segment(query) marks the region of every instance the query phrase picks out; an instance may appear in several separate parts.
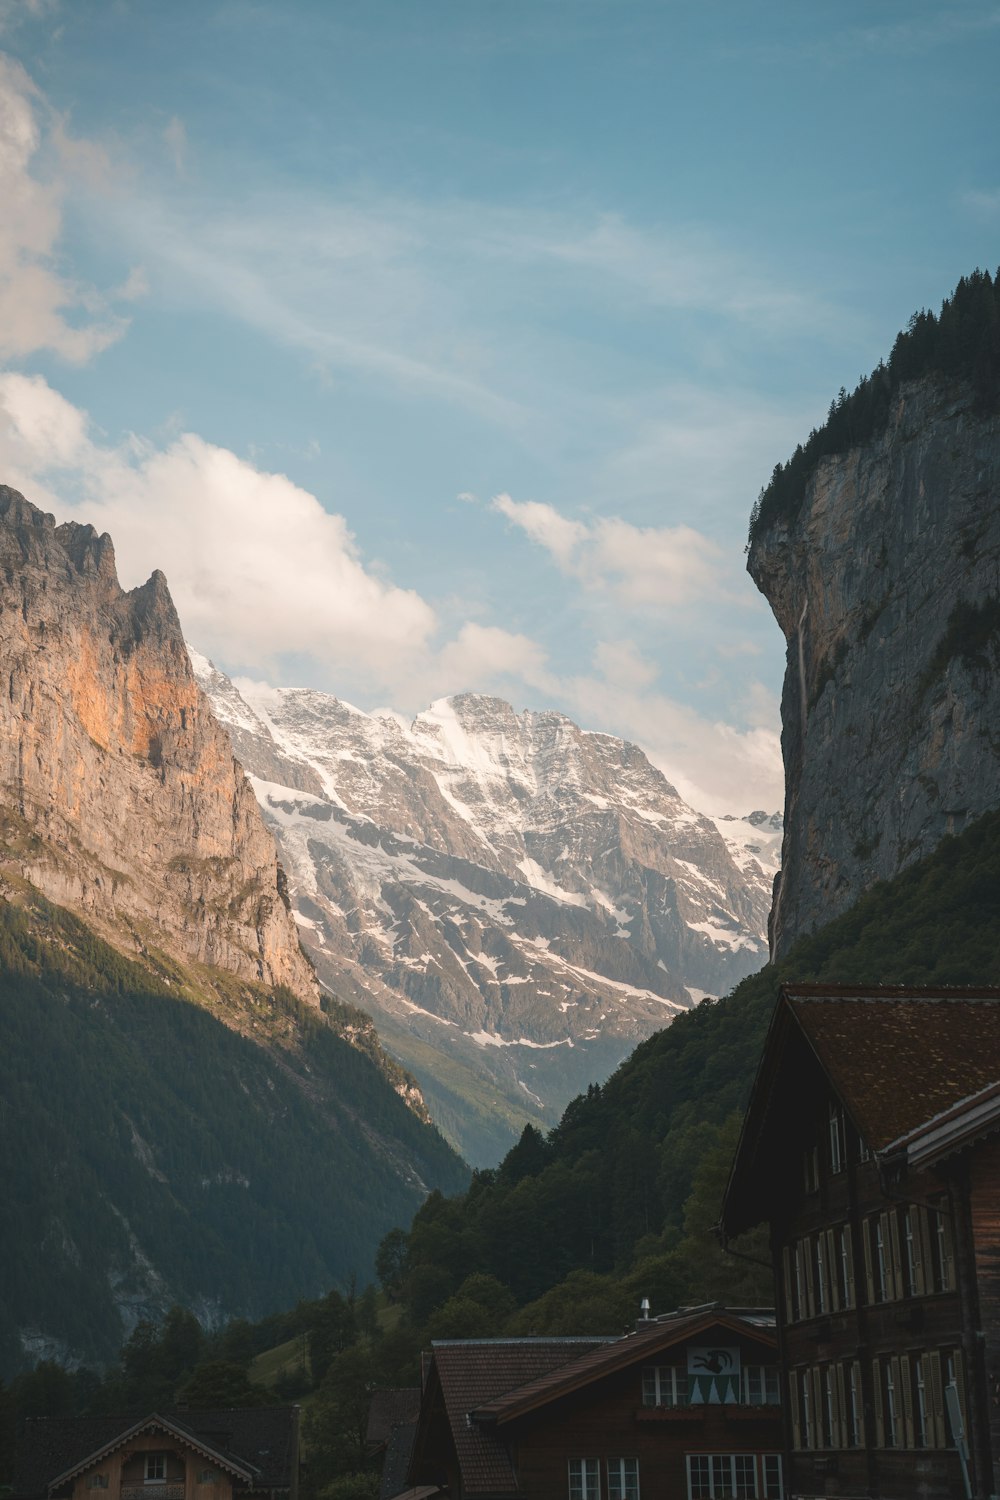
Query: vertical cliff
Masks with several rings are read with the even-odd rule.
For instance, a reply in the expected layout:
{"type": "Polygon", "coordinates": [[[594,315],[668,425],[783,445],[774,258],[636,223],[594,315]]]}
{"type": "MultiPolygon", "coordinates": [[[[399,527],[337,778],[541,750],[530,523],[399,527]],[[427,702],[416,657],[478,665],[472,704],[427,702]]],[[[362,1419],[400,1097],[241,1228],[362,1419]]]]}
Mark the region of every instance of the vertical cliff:
{"type": "Polygon", "coordinates": [[[747,566],[787,638],[787,662],[782,700],[782,745],[787,778],[783,859],[771,919],[772,953],[780,957],[796,939],[842,912],[873,882],[889,877],[1000,801],[1000,416],[972,385],[937,373],[897,386],[880,429],[856,446],[816,461],[805,480],[800,504],[763,514],[754,527],[747,566]]]}
{"type": "Polygon", "coordinates": [[[118,583],[111,539],[88,526],[56,523],[13,490],[0,486],[0,815],[3,826],[0,871],[27,879],[54,901],[76,909],[120,946],[161,948],[181,959],[217,966],[245,979],[286,985],[302,999],[318,1001],[316,978],[300,949],[272,839],[262,822],[252,791],[192,674],[179,623],[162,573],[127,594],[118,583]]]}

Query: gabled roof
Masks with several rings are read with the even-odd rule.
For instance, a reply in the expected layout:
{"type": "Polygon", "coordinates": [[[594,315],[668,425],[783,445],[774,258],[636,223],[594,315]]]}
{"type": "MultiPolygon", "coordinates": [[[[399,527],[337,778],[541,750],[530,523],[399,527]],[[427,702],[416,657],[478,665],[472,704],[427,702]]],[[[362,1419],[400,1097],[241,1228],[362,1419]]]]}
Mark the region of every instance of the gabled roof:
{"type": "Polygon", "coordinates": [[[254,1489],[290,1488],[297,1447],[297,1407],[285,1407],[239,1408],[168,1411],[143,1415],[29,1419],[20,1445],[12,1493],[18,1497],[41,1497],[149,1428],[157,1427],[198,1451],[254,1489]]]}
{"type": "Polygon", "coordinates": [[[649,1327],[583,1354],[569,1363],[558,1367],[521,1386],[477,1407],[473,1414],[476,1421],[492,1421],[501,1426],[622,1370],[664,1354],[676,1345],[715,1329],[752,1339],[771,1348],[777,1346],[772,1315],[770,1328],[760,1321],[749,1322],[722,1309],[697,1309],[689,1315],[651,1323],[649,1327]]]}
{"type": "Polygon", "coordinates": [[[516,1495],[517,1481],[505,1444],[495,1431],[471,1421],[471,1413],[500,1395],[533,1380],[599,1346],[614,1340],[598,1338],[539,1338],[438,1341],[432,1344],[433,1361],[427,1391],[438,1381],[461,1472],[465,1495],[516,1495]]]}
{"type": "Polygon", "coordinates": [[[753,1088],[723,1206],[722,1231],[730,1238],[766,1217],[762,1176],[768,1169],[766,1144],[769,1128],[790,1085],[789,1068],[798,1065],[803,1045],[816,1061],[867,1147],[876,1154],[973,1092],[989,1087],[1000,1075],[1000,988],[845,987],[822,985],[786,985],[780,992],[753,1088]]]}
{"type": "Polygon", "coordinates": [[[202,1439],[176,1419],[153,1413],[128,1427],[90,1453],[79,1457],[65,1471],[52,1477],[48,1483],[50,1492],[144,1433],[151,1431],[160,1431],[181,1439],[186,1445],[245,1481],[250,1481],[259,1471],[256,1467],[241,1463],[222,1448],[202,1439]]]}

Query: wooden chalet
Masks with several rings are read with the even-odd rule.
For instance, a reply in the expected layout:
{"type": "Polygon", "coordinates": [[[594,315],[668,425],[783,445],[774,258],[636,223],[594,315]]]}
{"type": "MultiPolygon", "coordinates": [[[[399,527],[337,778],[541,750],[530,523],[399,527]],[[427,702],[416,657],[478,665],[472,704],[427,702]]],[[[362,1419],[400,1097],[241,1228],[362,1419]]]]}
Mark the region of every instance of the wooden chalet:
{"type": "Polygon", "coordinates": [[[20,1442],[12,1500],[243,1500],[252,1496],[265,1500],[297,1500],[299,1459],[297,1406],[189,1411],[153,1413],[140,1419],[114,1417],[42,1418],[28,1420],[20,1442]]]}
{"type": "Polygon", "coordinates": [[[738,1496],[783,1500],[775,1318],[770,1310],[729,1310],[711,1305],[640,1322],[633,1334],[613,1340],[541,1339],[443,1341],[433,1344],[409,1473],[411,1486],[432,1485],[454,1500],[659,1500],[659,1496],[701,1500],[738,1496]]]}
{"type": "Polygon", "coordinates": [[[778,1337],[784,1383],[786,1468],[790,1496],[880,1497],[884,1500],[987,1500],[998,1493],[1000,1446],[1000,990],[861,988],[787,985],[780,994],[747,1112],[723,1207],[722,1234],[728,1241],[763,1221],[769,1224],[777,1297],[778,1337]]]}

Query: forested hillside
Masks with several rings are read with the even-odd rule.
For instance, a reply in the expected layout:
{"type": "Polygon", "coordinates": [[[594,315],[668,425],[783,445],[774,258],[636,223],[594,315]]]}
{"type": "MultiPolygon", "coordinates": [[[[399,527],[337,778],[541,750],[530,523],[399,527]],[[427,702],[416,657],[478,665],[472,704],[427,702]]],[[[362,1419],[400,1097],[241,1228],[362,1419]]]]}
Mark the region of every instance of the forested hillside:
{"type": "Polygon", "coordinates": [[[996,410],[1000,397],[1000,278],[978,269],[960,280],[951,298],[944,300],[939,315],[925,309],[913,314],[906,330],[899,332],[887,363],[882,361],[870,376],[863,376],[851,394],[843,387],[830,406],[826,422],[809,435],[785,464],[777,464],[750,515],[750,543],[778,521],[791,519],[801,506],[807,480],[819,459],[844,452],[870,439],[886,425],[891,404],[903,384],[931,373],[970,381],[983,410],[996,410]]]}
{"type": "Polygon", "coordinates": [[[209,1323],[240,1313],[254,1317],[372,1273],[374,1248],[386,1230],[408,1218],[431,1186],[454,1192],[467,1180],[466,1169],[436,1131],[418,1119],[369,1058],[335,1034],[322,1014],[281,990],[239,986],[249,1036],[239,1035],[206,1010],[178,997],[183,974],[165,958],[157,974],[110,949],[73,915],[26,891],[23,906],[0,901],[0,1157],[8,1205],[17,1205],[4,1230],[0,1252],[0,1369],[12,1370],[40,1355],[113,1359],[136,1316],[158,1316],[180,1301],[209,1323]]]}
{"type": "MultiPolygon", "coordinates": [[[[475,1173],[468,1194],[450,1201],[435,1193],[420,1210],[407,1237],[395,1236],[382,1253],[382,1271],[414,1320],[420,1322],[457,1293],[470,1272],[488,1273],[508,1286],[520,1306],[548,1293],[573,1272],[622,1277],[642,1257],[674,1255],[690,1225],[699,1190],[711,1177],[710,1158],[733,1129],[733,1114],[745,1105],[778,987],[785,980],[861,983],[983,984],[1000,982],[1000,814],[990,814],[890,883],[874,887],[849,912],[794,948],[784,961],[742,982],[727,999],[702,1004],[638,1048],[605,1085],[574,1101],[546,1140],[530,1128],[496,1171],[475,1173]]],[[[705,1245],[705,1258],[675,1260],[674,1285],[679,1296],[705,1297],[721,1292],[732,1275],[705,1245]]]]}

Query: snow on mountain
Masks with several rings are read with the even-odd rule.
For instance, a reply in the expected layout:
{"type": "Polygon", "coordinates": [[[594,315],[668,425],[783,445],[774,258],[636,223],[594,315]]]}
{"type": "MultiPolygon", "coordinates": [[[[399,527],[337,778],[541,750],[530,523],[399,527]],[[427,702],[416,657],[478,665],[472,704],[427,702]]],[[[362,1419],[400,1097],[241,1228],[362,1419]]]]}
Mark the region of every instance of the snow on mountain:
{"type": "Polygon", "coordinates": [[[368,714],[324,693],[232,682],[192,651],[195,671],[253,784],[265,817],[278,840],[302,939],[330,991],[372,1012],[386,1047],[417,1074],[438,1124],[474,1164],[495,1162],[527,1119],[551,1125],[572,1096],[608,1075],[636,1043],[706,994],[720,994],[767,959],[766,928],[777,835],[764,815],[713,821],[692,810],[636,747],[610,735],[585,732],[558,712],[517,712],[501,699],[470,694],[439,700],[409,723],[390,711],[368,714]]]}

